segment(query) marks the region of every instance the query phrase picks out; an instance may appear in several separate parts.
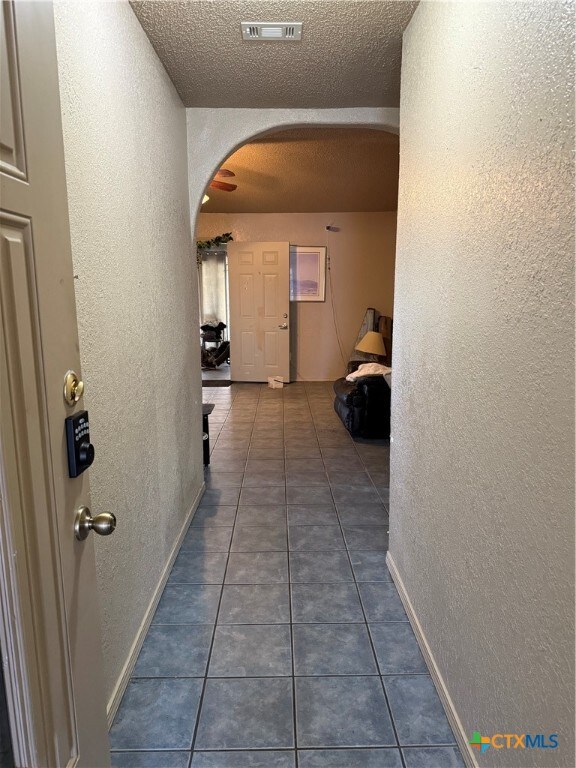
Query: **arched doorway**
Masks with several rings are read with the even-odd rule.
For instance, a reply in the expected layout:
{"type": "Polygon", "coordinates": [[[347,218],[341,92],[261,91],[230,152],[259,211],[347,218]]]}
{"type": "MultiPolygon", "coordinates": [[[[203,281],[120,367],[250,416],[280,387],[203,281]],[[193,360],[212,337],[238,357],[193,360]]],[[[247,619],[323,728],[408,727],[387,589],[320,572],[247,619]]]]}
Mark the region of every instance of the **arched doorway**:
{"type": "MultiPolygon", "coordinates": [[[[236,172],[235,182],[239,187],[230,194],[191,183],[191,200],[210,194],[209,202],[193,212],[197,240],[203,242],[232,231],[236,240],[257,242],[287,241],[294,245],[313,245],[327,249],[326,289],[321,300],[292,303],[290,311],[292,338],[290,380],[335,380],[343,373],[367,307],[376,306],[381,314],[392,315],[398,161],[397,127],[382,122],[351,124],[346,116],[340,123],[300,122],[297,128],[288,123],[251,135],[241,147],[218,159],[217,168],[222,164],[236,172]]],[[[209,298],[202,322],[229,322],[225,317],[212,317],[214,286],[211,264],[226,253],[202,254],[201,274],[208,277],[202,283],[209,298]]],[[[225,269],[218,272],[220,304],[225,304],[225,269]]],[[[204,155],[200,159],[209,182],[214,171],[204,155]]],[[[206,373],[205,378],[221,378],[218,374],[206,373]]]]}
{"type": "Polygon", "coordinates": [[[275,131],[302,126],[342,126],[371,128],[399,134],[399,109],[395,108],[358,109],[278,110],[222,109],[217,110],[197,109],[187,109],[188,143],[189,195],[192,230],[196,228],[196,217],[200,209],[204,192],[217,169],[234,151],[250,141],[275,131]]]}

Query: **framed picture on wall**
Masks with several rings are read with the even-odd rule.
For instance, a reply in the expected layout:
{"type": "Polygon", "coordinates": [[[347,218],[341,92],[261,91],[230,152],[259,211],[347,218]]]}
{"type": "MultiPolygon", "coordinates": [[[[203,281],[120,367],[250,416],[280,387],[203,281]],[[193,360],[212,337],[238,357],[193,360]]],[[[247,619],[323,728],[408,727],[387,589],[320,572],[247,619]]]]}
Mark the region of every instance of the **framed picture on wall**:
{"type": "Polygon", "coordinates": [[[297,302],[325,302],[326,257],[326,246],[296,246],[290,245],[290,301],[297,302]]]}

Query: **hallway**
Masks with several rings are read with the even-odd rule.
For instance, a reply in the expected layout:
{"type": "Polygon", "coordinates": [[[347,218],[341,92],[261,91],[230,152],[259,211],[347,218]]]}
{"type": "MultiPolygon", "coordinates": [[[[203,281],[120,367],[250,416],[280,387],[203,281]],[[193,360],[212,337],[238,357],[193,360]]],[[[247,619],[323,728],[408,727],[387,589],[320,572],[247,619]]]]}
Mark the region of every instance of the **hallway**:
{"type": "Polygon", "coordinates": [[[115,768],[434,768],[463,767],[454,738],[385,563],[387,545],[389,448],[385,442],[353,442],[334,413],[330,383],[295,383],[277,391],[255,383],[203,390],[204,401],[216,405],[210,420],[212,459],[206,474],[207,489],[179,553],[110,734],[115,768]]]}

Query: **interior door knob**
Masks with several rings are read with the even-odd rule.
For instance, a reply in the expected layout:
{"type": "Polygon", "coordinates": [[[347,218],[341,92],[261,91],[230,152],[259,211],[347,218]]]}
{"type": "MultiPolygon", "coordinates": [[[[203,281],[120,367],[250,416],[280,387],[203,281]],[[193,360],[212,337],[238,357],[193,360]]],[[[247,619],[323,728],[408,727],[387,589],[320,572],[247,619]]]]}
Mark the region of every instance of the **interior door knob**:
{"type": "Polygon", "coordinates": [[[282,323],[284,324],[279,324],[278,327],[280,329],[288,329],[288,324],[286,323],[282,323]]]}
{"type": "Polygon", "coordinates": [[[81,541],[86,539],[91,530],[100,535],[110,535],[114,530],[116,526],[116,519],[113,513],[107,512],[100,513],[92,517],[90,510],[86,506],[82,506],[77,511],[74,525],[75,535],[77,539],[81,541]]]}

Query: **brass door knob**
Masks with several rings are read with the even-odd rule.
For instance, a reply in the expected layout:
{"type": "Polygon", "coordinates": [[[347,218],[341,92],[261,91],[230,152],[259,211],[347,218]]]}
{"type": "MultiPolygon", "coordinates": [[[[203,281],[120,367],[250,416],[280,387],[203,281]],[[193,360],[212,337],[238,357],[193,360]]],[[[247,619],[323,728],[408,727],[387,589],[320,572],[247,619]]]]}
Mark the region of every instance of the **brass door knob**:
{"type": "Polygon", "coordinates": [[[100,535],[104,536],[109,535],[115,530],[116,524],[116,519],[113,513],[107,512],[102,512],[92,517],[90,510],[86,506],[82,506],[77,510],[74,526],[75,535],[78,540],[82,541],[86,539],[91,530],[100,535]]]}

